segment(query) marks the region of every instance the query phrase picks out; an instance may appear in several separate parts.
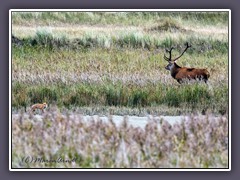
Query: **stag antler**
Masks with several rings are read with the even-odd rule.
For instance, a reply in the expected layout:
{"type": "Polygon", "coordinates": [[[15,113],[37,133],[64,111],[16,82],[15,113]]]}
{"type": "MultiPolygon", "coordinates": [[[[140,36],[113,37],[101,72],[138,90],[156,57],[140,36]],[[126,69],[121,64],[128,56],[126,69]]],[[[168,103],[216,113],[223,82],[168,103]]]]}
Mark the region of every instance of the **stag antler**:
{"type": "Polygon", "coordinates": [[[174,48],[175,47],[171,47],[169,51],[169,49],[165,49],[165,51],[169,53],[169,58],[166,57],[165,52],[164,55],[164,59],[167,61],[171,61],[171,53],[174,48]]]}
{"type": "Polygon", "coordinates": [[[181,57],[189,47],[190,47],[192,46],[188,44],[190,43],[186,42],[185,44],[186,48],[184,50],[179,56],[180,57],[178,57],[171,61],[175,61],[181,57]]]}

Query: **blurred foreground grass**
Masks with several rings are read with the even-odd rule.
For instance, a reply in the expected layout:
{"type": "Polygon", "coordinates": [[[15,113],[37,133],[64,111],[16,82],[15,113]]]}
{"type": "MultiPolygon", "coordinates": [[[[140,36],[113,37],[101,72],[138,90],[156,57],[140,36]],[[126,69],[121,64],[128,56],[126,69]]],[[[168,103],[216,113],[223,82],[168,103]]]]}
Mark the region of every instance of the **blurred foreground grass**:
{"type": "Polygon", "coordinates": [[[228,168],[228,117],[224,116],[215,117],[211,115],[201,116],[191,116],[179,123],[171,124],[164,120],[158,121],[154,118],[149,118],[149,122],[144,129],[138,127],[134,127],[128,124],[128,119],[126,116],[124,120],[118,127],[112,120],[110,115],[107,122],[100,120],[83,120],[82,115],[73,114],[61,115],[57,110],[44,113],[42,118],[24,114],[13,116],[12,123],[12,167],[15,168],[228,168]],[[46,162],[46,160],[56,160],[60,158],[66,160],[71,160],[75,158],[76,161],[69,163],[62,163],[46,162]],[[40,161],[27,162],[23,159],[27,157],[44,159],[40,161]]]}

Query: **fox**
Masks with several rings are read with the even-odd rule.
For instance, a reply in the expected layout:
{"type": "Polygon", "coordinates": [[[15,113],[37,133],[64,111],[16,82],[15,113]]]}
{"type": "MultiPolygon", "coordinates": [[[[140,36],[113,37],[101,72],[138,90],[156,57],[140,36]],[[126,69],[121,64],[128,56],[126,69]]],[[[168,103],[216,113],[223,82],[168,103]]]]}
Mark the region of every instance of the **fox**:
{"type": "Polygon", "coordinates": [[[44,108],[45,110],[48,106],[46,102],[45,102],[41,104],[39,103],[35,104],[31,106],[31,112],[35,112],[36,109],[40,109],[42,112],[43,114],[44,110],[44,108]]]}

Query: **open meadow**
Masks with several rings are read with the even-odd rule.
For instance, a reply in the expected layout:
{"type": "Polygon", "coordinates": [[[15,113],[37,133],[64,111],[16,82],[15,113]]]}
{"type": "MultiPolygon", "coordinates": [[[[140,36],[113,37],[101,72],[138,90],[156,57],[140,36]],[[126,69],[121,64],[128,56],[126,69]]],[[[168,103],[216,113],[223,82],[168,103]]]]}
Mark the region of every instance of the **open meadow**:
{"type": "Polygon", "coordinates": [[[229,40],[228,12],[12,12],[12,109],[12,168],[139,168],[228,168],[228,126],[229,60],[228,56],[229,40]],[[210,72],[210,77],[207,83],[198,81],[179,84],[164,67],[169,63],[164,60],[165,49],[174,46],[173,57],[179,56],[186,42],[192,45],[178,62],[179,66],[205,68],[210,72]],[[32,104],[47,102],[48,106],[44,113],[38,111],[35,115],[29,111],[32,104]],[[63,163],[47,162],[61,158],[73,161],[63,163]],[[180,121],[168,121],[170,117],[182,117],[180,121]],[[113,117],[123,118],[117,124],[113,117]]]}

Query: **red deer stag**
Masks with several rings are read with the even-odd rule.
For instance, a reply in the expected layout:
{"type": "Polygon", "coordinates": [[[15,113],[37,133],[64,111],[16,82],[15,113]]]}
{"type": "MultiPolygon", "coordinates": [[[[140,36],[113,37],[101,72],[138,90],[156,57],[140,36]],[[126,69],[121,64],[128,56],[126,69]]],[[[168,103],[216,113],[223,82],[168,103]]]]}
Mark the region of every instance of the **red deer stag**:
{"type": "Polygon", "coordinates": [[[169,63],[165,68],[165,69],[170,71],[171,72],[171,76],[175,79],[180,83],[184,82],[184,80],[203,80],[206,84],[207,82],[207,81],[210,76],[209,72],[205,69],[201,69],[184,67],[180,67],[180,66],[176,64],[176,62],[185,52],[191,45],[188,44],[188,42],[184,45],[186,45],[186,47],[182,53],[181,52],[180,56],[174,59],[172,59],[171,54],[174,47],[171,47],[170,50],[166,49],[166,53],[167,51],[169,53],[169,57],[168,59],[164,53],[164,59],[169,63]]]}

